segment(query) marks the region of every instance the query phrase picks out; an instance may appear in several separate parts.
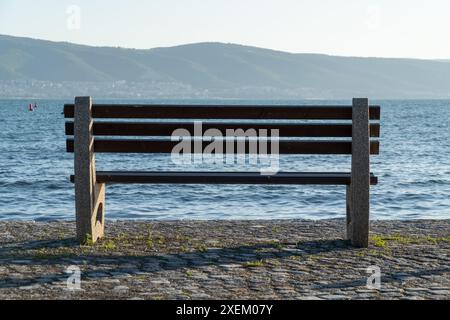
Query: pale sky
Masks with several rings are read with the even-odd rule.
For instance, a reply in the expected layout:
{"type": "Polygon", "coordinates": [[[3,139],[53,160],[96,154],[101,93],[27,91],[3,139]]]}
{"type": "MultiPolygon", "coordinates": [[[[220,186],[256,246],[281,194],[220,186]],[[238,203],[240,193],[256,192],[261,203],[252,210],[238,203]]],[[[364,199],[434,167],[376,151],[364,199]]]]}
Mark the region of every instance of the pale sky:
{"type": "Polygon", "coordinates": [[[97,0],[0,0],[0,34],[4,34],[92,45],[149,48],[207,41],[243,44],[298,53],[320,53],[351,56],[404,57],[450,59],[450,0],[253,0],[97,0]]]}

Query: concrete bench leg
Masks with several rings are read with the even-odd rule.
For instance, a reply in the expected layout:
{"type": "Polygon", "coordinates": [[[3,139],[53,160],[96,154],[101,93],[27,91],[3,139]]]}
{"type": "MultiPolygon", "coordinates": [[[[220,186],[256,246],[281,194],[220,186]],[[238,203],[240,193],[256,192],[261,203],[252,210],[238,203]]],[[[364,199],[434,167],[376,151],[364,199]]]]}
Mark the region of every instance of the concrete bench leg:
{"type": "Polygon", "coordinates": [[[77,240],[81,243],[86,243],[88,240],[94,243],[100,238],[104,236],[104,222],[105,200],[105,184],[96,183],[94,187],[94,192],[92,195],[92,201],[86,202],[76,198],[76,216],[77,240]]]}
{"type": "Polygon", "coordinates": [[[351,209],[352,201],[351,194],[352,196],[351,189],[351,185],[347,185],[346,188],[346,239],[351,240],[352,238],[352,211],[351,209]]]}
{"type": "Polygon", "coordinates": [[[76,216],[77,238],[80,243],[84,243],[89,240],[93,242],[104,235],[105,186],[96,182],[95,157],[93,148],[94,142],[92,131],[92,125],[93,123],[91,115],[92,102],[90,97],[78,97],[75,99],[74,122],[74,161],[75,183],[75,202],[76,216]]]}
{"type": "Polygon", "coordinates": [[[352,245],[356,247],[368,247],[369,229],[370,179],[370,155],[369,126],[369,108],[368,99],[353,99],[352,118],[352,161],[351,184],[348,190],[350,201],[350,232],[352,245]]]}

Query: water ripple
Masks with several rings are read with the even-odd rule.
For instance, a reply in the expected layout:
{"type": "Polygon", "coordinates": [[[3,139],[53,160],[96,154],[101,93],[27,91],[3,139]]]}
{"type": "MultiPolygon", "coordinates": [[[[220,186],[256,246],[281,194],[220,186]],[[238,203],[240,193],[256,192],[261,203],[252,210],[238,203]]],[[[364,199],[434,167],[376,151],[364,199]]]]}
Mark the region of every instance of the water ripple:
{"type": "MultiPolygon", "coordinates": [[[[382,133],[380,155],[373,157],[371,169],[379,178],[380,184],[371,188],[371,214],[374,219],[450,218],[450,132],[447,125],[450,121],[450,101],[411,101],[375,101],[382,106],[381,129],[382,133]]],[[[63,104],[69,101],[37,101],[41,107],[31,114],[25,109],[29,102],[21,100],[0,100],[0,219],[23,219],[48,220],[74,217],[74,189],[67,177],[73,172],[73,155],[65,152],[64,119],[61,113],[63,104]]],[[[107,218],[150,219],[235,219],[308,218],[315,219],[345,217],[345,186],[269,186],[197,185],[193,186],[177,185],[118,185],[107,187],[107,218]]],[[[172,164],[168,155],[125,155],[97,154],[97,170],[234,170],[253,170],[245,165],[234,166],[195,165],[182,167],[172,164]]],[[[350,167],[350,157],[320,156],[286,156],[281,159],[280,164],[283,171],[348,171],[350,167]]],[[[331,104],[349,103],[347,101],[326,101],[331,104]]],[[[293,101],[293,103],[311,103],[307,101],[293,101]]]]}

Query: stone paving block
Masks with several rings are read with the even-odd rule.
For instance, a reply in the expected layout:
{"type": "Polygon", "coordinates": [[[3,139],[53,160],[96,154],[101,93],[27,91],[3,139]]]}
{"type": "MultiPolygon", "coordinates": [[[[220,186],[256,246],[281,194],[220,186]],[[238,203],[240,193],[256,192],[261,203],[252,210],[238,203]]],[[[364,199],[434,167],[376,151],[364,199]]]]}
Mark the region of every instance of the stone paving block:
{"type": "Polygon", "coordinates": [[[385,246],[378,246],[371,239],[368,249],[354,249],[342,238],[345,220],[336,219],[319,221],[299,220],[243,221],[110,221],[106,227],[106,238],[91,246],[79,246],[74,239],[75,223],[68,221],[56,221],[51,223],[6,221],[0,222],[0,299],[244,299],[450,299],[450,258],[450,220],[386,221],[371,221],[371,233],[389,239],[394,235],[413,237],[415,242],[387,240],[385,246]],[[81,291],[67,291],[68,266],[78,266],[81,270],[81,291]],[[368,289],[366,268],[373,265],[381,267],[381,290],[368,289]],[[165,239],[160,243],[156,241],[150,249],[147,243],[148,229],[165,239]],[[114,241],[114,249],[104,246],[107,241],[114,241]],[[180,248],[179,239],[184,239],[185,248],[180,248]]]}

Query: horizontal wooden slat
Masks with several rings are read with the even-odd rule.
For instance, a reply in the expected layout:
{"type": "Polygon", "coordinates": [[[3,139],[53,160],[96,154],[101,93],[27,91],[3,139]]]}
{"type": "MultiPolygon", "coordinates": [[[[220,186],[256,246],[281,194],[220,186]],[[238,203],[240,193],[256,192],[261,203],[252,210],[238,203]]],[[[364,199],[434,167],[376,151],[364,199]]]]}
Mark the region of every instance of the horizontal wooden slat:
{"type": "MultiPolygon", "coordinates": [[[[247,123],[204,122],[199,135],[194,130],[194,122],[154,122],[150,123],[136,122],[95,122],[93,126],[93,134],[99,136],[171,136],[174,131],[178,129],[185,129],[189,131],[191,136],[199,136],[204,134],[208,129],[218,129],[225,137],[227,129],[235,130],[240,129],[246,131],[251,129],[258,130],[264,129],[268,130],[267,134],[270,135],[270,130],[278,129],[280,137],[352,137],[352,124],[335,124],[331,123],[309,124],[264,123],[255,124],[247,123]]],[[[379,137],[380,126],[377,122],[370,125],[370,133],[371,137],[379,137]]],[[[66,135],[74,135],[74,122],[66,122],[65,127],[66,135]]]]}
{"type": "MultiPolygon", "coordinates": [[[[101,153],[171,153],[174,148],[179,142],[159,139],[147,139],[143,140],[131,139],[97,139],[94,140],[94,151],[101,153]]],[[[311,141],[279,140],[279,154],[351,154],[351,141],[345,141],[333,140],[329,141],[321,140],[311,141]]],[[[371,141],[370,150],[372,154],[379,154],[379,141],[371,141]]],[[[67,151],[74,152],[74,143],[73,139],[67,139],[66,143],[67,151]]],[[[212,142],[206,141],[202,141],[202,146],[201,151],[212,142]]],[[[245,152],[248,153],[249,147],[249,140],[245,140],[245,152]]],[[[268,144],[268,152],[270,152],[270,141],[268,144]]],[[[192,153],[196,152],[193,147],[191,149],[192,153]]],[[[235,150],[237,150],[235,141],[235,150]]]]}
{"type": "MultiPolygon", "coordinates": [[[[323,173],[325,172],[280,172],[274,175],[263,175],[259,172],[142,172],[136,171],[122,172],[98,171],[96,174],[97,182],[102,183],[131,183],[154,184],[312,184],[335,185],[348,185],[351,181],[351,173],[341,172],[323,173]]],[[[374,185],[378,183],[378,179],[371,172],[370,183],[374,185]]],[[[74,182],[74,175],[69,178],[74,182]]]]}
{"type": "MultiPolygon", "coordinates": [[[[264,105],[166,105],[157,104],[151,105],[98,104],[94,104],[92,110],[92,116],[95,118],[143,118],[154,119],[158,118],[163,119],[306,119],[335,120],[352,119],[352,106],[318,106],[264,105]]],[[[380,120],[380,106],[370,106],[370,120],[380,120]]],[[[64,107],[64,114],[66,118],[74,118],[74,104],[66,104],[64,107]]]]}

